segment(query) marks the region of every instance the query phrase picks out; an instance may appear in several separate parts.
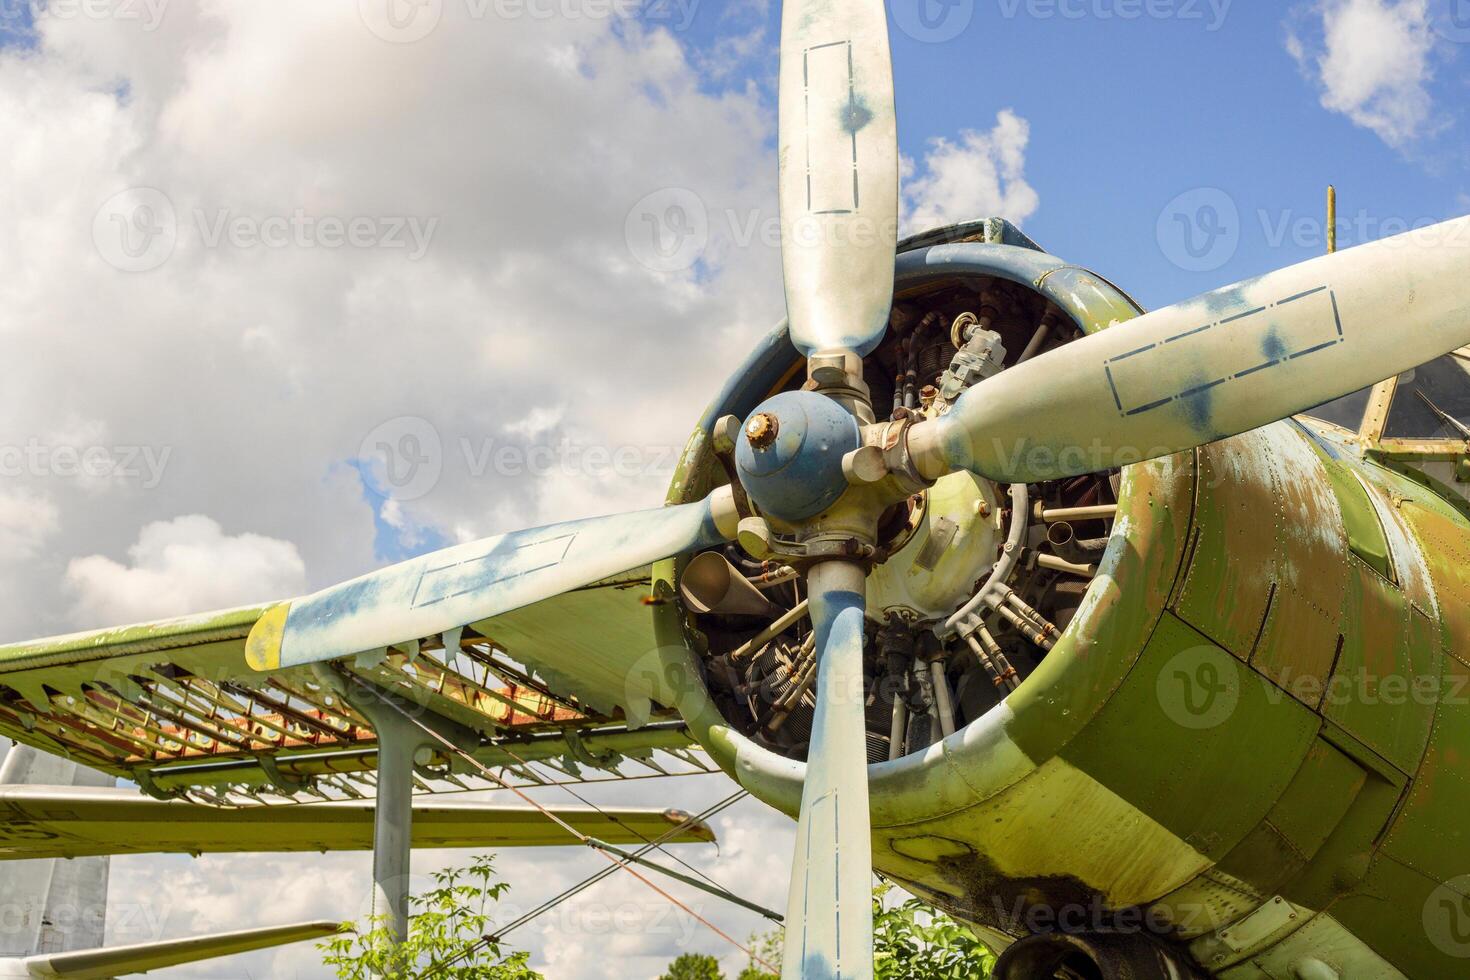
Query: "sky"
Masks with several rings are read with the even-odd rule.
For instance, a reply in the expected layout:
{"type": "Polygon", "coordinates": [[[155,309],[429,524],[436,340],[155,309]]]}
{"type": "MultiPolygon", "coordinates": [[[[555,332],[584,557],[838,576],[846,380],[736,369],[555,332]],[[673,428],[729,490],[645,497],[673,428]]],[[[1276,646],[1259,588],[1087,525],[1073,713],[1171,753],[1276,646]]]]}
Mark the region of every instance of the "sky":
{"type": "MultiPolygon", "coordinates": [[[[709,397],[783,311],[775,222],[774,101],[779,5],[765,0],[108,0],[0,1],[0,344],[8,374],[0,395],[0,639],[25,638],[290,596],[438,546],[531,525],[660,503],[683,441],[709,397]]],[[[895,0],[890,6],[908,229],[1000,214],[1058,256],[1094,269],[1154,308],[1321,253],[1325,185],[1339,187],[1343,247],[1470,211],[1470,143],[1465,126],[1470,0],[895,0]]],[[[117,860],[113,931],[123,941],[316,917],[353,917],[367,883],[365,856],[117,860]]],[[[725,953],[721,941],[620,880],[523,937],[535,960],[555,980],[649,976],[681,950],[725,953]]],[[[687,857],[746,896],[781,907],[792,825],[748,801],[720,818],[721,850],[687,857]]],[[[538,901],[596,866],[585,852],[503,855],[516,902],[538,901]]],[[[326,977],[307,946],[167,974],[174,977],[326,977]]],[[[599,799],[698,809],[730,791],[717,776],[599,795],[599,799]]],[[[699,899],[717,925],[743,937],[759,920],[699,899]]],[[[456,856],[423,854],[420,872],[456,856]]]]}

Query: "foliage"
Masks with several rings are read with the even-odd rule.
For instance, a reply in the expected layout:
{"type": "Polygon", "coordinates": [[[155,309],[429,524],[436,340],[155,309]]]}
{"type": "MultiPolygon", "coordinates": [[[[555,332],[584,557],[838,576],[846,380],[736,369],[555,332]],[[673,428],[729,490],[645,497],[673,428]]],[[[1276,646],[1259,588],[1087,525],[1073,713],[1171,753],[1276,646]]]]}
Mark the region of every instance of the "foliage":
{"type": "Polygon", "coordinates": [[[491,927],[493,907],[509,891],[509,884],[495,880],[492,856],[476,857],[467,868],[451,869],[433,874],[436,887],[424,895],[410,898],[409,941],[400,947],[393,945],[387,917],[369,919],[361,931],[349,922],[335,938],[320,944],[326,965],[335,967],[340,980],[369,980],[385,976],[410,980],[432,976],[436,980],[545,980],[528,967],[529,952],[508,952],[498,943],[476,945],[491,927]]]}
{"type": "MultiPolygon", "coordinates": [[[[875,980],[969,980],[991,976],[995,957],[967,928],[915,898],[898,903],[895,887],[884,882],[873,893],[875,980]]],[[[661,980],[712,980],[720,976],[714,957],[685,956],[680,957],[661,980]],[[708,960],[711,973],[676,972],[682,961],[708,960]]],[[[747,945],[759,959],[771,964],[781,964],[784,934],[778,928],[764,935],[752,935],[747,945]]],[[[736,980],[779,980],[778,976],[764,969],[754,958],[736,980]]]]}
{"type": "Polygon", "coordinates": [[[761,962],[779,967],[782,961],[784,945],[784,931],[779,926],[763,935],[759,934],[752,934],[747,941],[747,948],[755,955],[738,976],[736,980],[779,980],[778,974],[768,972],[761,962]]]}
{"type": "Polygon", "coordinates": [[[667,971],[659,980],[726,980],[715,956],[701,954],[683,954],[671,963],[667,971]]]}
{"type": "Polygon", "coordinates": [[[967,980],[991,976],[995,955],[967,929],[943,913],[939,913],[917,899],[911,899],[889,907],[889,896],[894,888],[886,882],[874,890],[875,980],[967,980]]]}

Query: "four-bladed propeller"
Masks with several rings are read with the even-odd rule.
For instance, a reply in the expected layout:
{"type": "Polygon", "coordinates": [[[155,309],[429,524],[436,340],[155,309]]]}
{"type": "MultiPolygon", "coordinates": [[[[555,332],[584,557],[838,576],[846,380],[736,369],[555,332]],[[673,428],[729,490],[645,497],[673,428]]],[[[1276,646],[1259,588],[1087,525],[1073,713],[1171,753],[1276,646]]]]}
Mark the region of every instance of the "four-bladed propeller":
{"type": "Polygon", "coordinates": [[[700,503],[519,532],[418,558],[271,610],[251,633],[247,656],[257,670],[324,661],[458,631],[464,626],[647,563],[737,538],[753,552],[779,539],[797,550],[779,557],[805,568],[818,658],[817,706],[809,751],[787,920],[785,980],[872,976],[871,877],[863,671],[865,581],[883,508],[961,468],[1003,482],[1037,482],[1116,467],[1184,450],[1282,419],[1470,343],[1470,218],[1319,259],[1147,315],[1029,360],[971,387],[944,416],[909,426],[896,450],[892,438],[877,438],[860,359],[881,343],[892,305],[898,210],[898,155],[886,13],[882,0],[788,0],[783,11],[779,143],[783,257],[791,340],[810,363],[807,389],[776,396],[751,415],[736,453],[740,482],[763,516],[741,522],[729,487],[700,503]]]}

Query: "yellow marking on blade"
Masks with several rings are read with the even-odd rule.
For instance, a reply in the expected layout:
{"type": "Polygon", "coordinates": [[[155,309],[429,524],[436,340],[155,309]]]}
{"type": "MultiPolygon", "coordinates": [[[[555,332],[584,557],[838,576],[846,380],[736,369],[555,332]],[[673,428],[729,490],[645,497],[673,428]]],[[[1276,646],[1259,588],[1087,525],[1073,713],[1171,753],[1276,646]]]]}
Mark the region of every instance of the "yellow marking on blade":
{"type": "Polygon", "coordinates": [[[284,630],[291,604],[287,602],[272,607],[260,618],[252,628],[245,645],[245,660],[254,671],[267,672],[279,669],[281,665],[281,647],[284,630]]]}

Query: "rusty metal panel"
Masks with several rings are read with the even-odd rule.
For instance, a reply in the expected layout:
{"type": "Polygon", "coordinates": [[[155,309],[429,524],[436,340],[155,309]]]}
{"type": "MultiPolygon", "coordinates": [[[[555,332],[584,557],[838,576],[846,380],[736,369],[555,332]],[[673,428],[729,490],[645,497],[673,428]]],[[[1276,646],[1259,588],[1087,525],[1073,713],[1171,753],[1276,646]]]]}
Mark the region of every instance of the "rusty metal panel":
{"type": "Polygon", "coordinates": [[[1453,858],[1470,854],[1470,753],[1470,668],[1451,656],[1443,658],[1443,682],[1439,691],[1439,706],[1429,746],[1402,811],[1396,819],[1384,845],[1384,851],[1414,870],[1443,880],[1470,873],[1470,863],[1453,858]]]}
{"type": "Polygon", "coordinates": [[[1278,531],[1285,519],[1278,475],[1267,461],[1272,426],[1203,447],[1198,451],[1199,467],[1195,512],[1195,535],[1185,577],[1173,610],[1179,617],[1242,661],[1248,661],[1266,618],[1278,566],[1278,531]]]}
{"type": "Polygon", "coordinates": [[[1318,852],[1350,808],[1367,779],[1366,771],[1353,760],[1326,741],[1318,739],[1280,800],[1273,808],[1268,819],[1302,856],[1310,859],[1318,852]]]}
{"type": "Polygon", "coordinates": [[[1319,726],[1318,718],[1309,709],[1281,696],[1265,681],[1179,619],[1166,613],[1127,681],[1098,716],[1062,753],[1063,757],[1115,791],[1209,858],[1218,860],[1263,821],[1300,768],[1319,726]]]}
{"type": "Polygon", "coordinates": [[[1341,635],[1341,614],[1347,591],[1348,538],[1337,498],[1328,485],[1327,467],[1305,434],[1292,426],[1262,447],[1273,476],[1272,489],[1279,521],[1274,529],[1278,540],[1276,568],[1266,620],[1249,661],[1254,668],[1303,703],[1315,709],[1319,706],[1335,663],[1341,635]]]}
{"type": "Polygon", "coordinates": [[[1355,556],[1350,562],[1349,595],[1343,618],[1344,645],[1323,703],[1322,713],[1405,773],[1416,772],[1427,744],[1434,713],[1433,701],[1416,695],[1416,690],[1426,684],[1437,686],[1440,668],[1438,627],[1410,604],[1402,592],[1355,556]]]}

